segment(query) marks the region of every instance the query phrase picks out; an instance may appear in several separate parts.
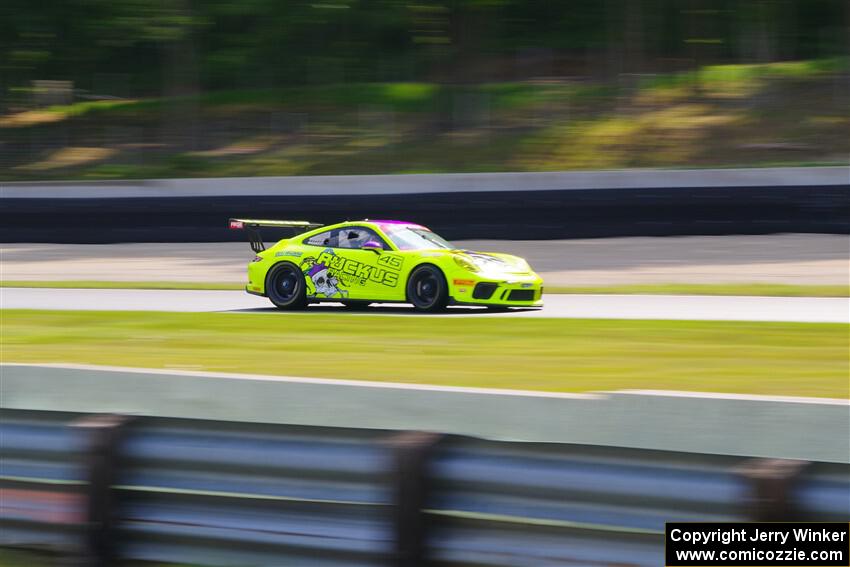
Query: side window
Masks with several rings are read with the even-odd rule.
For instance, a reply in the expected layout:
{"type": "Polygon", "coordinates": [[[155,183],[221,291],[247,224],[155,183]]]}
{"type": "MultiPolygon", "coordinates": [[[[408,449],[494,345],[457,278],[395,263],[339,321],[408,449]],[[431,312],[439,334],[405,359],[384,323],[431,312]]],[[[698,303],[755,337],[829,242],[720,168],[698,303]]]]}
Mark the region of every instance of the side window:
{"type": "Polygon", "coordinates": [[[312,236],[304,240],[303,244],[314,246],[331,247],[337,247],[338,243],[339,229],[327,231],[312,236]]]}
{"type": "Polygon", "coordinates": [[[375,232],[368,228],[364,227],[348,227],[339,229],[338,242],[338,247],[345,249],[360,249],[366,242],[373,241],[380,243],[383,249],[389,249],[379,236],[375,232]]]}

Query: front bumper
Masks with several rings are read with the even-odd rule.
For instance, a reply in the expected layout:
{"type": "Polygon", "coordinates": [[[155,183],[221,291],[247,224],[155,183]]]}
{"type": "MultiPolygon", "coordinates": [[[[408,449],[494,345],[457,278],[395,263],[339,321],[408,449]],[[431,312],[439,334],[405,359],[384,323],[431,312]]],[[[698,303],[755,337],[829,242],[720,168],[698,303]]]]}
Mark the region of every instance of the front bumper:
{"type": "Polygon", "coordinates": [[[471,277],[453,278],[449,280],[451,304],[491,306],[526,307],[542,307],[543,280],[534,273],[530,274],[509,274],[503,277],[471,277]]]}

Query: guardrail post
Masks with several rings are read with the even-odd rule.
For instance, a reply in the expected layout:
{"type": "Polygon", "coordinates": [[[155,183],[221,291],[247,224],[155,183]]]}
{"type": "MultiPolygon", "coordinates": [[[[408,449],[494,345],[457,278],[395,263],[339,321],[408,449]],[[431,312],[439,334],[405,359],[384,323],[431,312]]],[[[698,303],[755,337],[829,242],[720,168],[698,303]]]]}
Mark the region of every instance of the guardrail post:
{"type": "Polygon", "coordinates": [[[125,416],[104,414],[87,416],[73,422],[72,426],[84,430],[87,443],[84,464],[88,484],[86,496],[86,502],[82,557],[84,564],[94,567],[106,567],[114,564],[117,557],[116,502],[113,489],[119,468],[118,464],[120,447],[124,437],[126,427],[133,419],[125,416]]]}
{"type": "Polygon", "coordinates": [[[793,489],[796,482],[810,464],[806,461],[775,459],[758,458],[748,460],[740,467],[738,472],[748,481],[748,492],[746,502],[748,516],[751,521],[764,522],[774,522],[798,520],[799,513],[793,498],[793,489]]]}
{"type": "Polygon", "coordinates": [[[428,529],[426,516],[423,511],[427,503],[430,489],[429,461],[436,445],[445,437],[441,434],[411,431],[400,433],[391,437],[387,442],[393,453],[392,485],[393,493],[393,522],[395,541],[395,551],[392,564],[401,567],[420,567],[427,564],[426,542],[428,529]]]}

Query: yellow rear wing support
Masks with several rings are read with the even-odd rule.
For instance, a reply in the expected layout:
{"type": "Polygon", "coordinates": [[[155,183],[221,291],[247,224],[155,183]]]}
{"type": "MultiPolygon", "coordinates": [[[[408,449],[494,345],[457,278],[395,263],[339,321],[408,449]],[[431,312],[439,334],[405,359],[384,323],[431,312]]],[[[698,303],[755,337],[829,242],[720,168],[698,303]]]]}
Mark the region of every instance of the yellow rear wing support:
{"type": "Polygon", "coordinates": [[[251,248],[255,253],[259,253],[265,250],[265,245],[260,233],[260,228],[265,227],[295,230],[295,235],[323,225],[307,221],[293,220],[273,220],[241,219],[231,218],[229,221],[229,228],[233,230],[245,230],[248,234],[251,248]]]}

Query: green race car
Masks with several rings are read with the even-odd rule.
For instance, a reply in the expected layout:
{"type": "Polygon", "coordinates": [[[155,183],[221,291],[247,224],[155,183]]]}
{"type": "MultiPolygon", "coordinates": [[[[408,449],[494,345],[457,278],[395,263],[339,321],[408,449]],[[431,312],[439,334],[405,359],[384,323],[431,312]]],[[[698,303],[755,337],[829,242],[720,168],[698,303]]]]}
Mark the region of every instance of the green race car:
{"type": "Polygon", "coordinates": [[[248,231],[255,257],[248,267],[247,293],[268,297],[280,309],[299,309],[316,302],[340,302],[351,307],[363,307],[373,303],[411,303],[419,311],[440,311],[448,305],[468,305],[492,307],[542,307],[542,281],[524,259],[507,254],[474,252],[457,248],[424,226],[408,222],[385,220],[350,221],[328,226],[320,226],[304,221],[287,221],[231,219],[229,228],[248,231]],[[259,234],[260,227],[287,228],[306,231],[278,242],[267,250],[259,234]]]}

